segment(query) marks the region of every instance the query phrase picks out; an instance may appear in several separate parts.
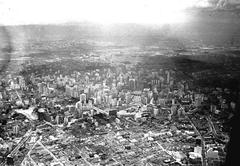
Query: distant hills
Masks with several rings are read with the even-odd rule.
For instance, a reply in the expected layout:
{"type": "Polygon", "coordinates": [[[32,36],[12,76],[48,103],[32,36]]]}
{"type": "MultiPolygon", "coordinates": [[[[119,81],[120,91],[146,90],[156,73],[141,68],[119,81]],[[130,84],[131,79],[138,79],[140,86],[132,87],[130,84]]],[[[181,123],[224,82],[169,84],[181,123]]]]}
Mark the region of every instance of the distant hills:
{"type": "Polygon", "coordinates": [[[188,19],[186,23],[171,25],[163,25],[159,26],[155,25],[126,24],[118,24],[107,26],[87,22],[81,23],[69,23],[58,25],[55,24],[51,25],[33,25],[11,26],[7,27],[12,37],[13,41],[21,39],[27,41],[34,41],[38,40],[42,41],[55,40],[69,40],[90,39],[106,41],[122,42],[126,44],[136,44],[147,45],[158,44],[159,41],[169,39],[179,42],[184,42],[180,45],[187,43],[197,42],[204,45],[239,45],[240,41],[240,12],[228,10],[194,9],[187,11],[188,19]]]}

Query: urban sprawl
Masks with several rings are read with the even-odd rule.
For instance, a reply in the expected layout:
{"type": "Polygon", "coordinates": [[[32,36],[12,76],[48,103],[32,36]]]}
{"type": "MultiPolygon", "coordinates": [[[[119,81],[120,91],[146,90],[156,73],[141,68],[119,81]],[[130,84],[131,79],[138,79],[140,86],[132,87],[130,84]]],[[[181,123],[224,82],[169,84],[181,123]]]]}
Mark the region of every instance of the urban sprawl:
{"type": "Polygon", "coordinates": [[[207,88],[196,87],[190,80],[179,77],[180,71],[162,67],[154,68],[133,64],[110,63],[104,64],[99,63],[93,67],[81,64],[82,69],[77,70],[75,66],[76,62],[66,68],[57,62],[50,62],[43,65],[36,65],[26,64],[18,74],[9,74],[1,80],[0,99],[1,118],[0,123],[0,165],[33,166],[91,166],[95,165],[116,166],[124,166],[191,165],[222,165],[226,155],[226,145],[229,139],[227,120],[236,105],[231,89],[221,87],[207,88]]]}

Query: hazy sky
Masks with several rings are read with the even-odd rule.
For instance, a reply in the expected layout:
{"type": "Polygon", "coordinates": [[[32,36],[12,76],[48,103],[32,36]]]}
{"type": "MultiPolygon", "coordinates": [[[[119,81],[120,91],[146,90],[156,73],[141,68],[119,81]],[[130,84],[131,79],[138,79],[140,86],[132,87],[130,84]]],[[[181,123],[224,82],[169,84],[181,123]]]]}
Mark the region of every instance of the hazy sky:
{"type": "Polygon", "coordinates": [[[176,23],[186,21],[187,17],[184,13],[184,9],[195,5],[200,6],[207,6],[207,0],[0,0],[0,24],[8,25],[25,24],[38,24],[45,23],[43,24],[53,23],[76,22],[87,21],[101,23],[105,24],[116,23],[147,23],[153,24],[176,23]]]}

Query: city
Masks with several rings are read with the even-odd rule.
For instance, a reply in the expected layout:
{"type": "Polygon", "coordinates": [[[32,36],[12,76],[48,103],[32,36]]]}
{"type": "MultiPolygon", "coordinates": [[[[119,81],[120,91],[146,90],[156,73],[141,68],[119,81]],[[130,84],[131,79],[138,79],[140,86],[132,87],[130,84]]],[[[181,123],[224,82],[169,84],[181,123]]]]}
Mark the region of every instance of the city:
{"type": "MultiPolygon", "coordinates": [[[[204,21],[205,25],[213,28],[208,31],[193,28],[193,32],[198,31],[198,35],[191,34],[192,39],[187,40],[187,32],[183,32],[186,38],[173,38],[172,27],[164,27],[159,30],[133,25],[118,27],[107,34],[93,25],[39,25],[9,26],[2,36],[8,31],[10,34],[19,30],[26,33],[24,40],[16,40],[2,49],[7,55],[0,58],[4,64],[0,71],[0,166],[125,166],[224,166],[229,152],[229,147],[234,118],[238,116],[240,61],[239,32],[234,39],[232,37],[224,38],[226,28],[221,28],[204,21]],[[212,38],[211,33],[216,34],[216,42],[212,38]],[[128,31],[129,27],[133,29],[128,31]]],[[[207,10],[204,14],[197,17],[204,17],[212,12],[207,10]]],[[[222,25],[229,27],[228,23],[222,25]]]]}

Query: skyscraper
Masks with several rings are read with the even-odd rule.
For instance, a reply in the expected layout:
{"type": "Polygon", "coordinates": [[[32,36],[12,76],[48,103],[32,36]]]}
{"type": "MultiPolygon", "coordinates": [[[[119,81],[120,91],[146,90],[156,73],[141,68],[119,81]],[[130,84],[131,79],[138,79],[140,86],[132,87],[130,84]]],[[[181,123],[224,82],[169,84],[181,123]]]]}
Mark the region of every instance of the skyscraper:
{"type": "Polygon", "coordinates": [[[83,102],[81,103],[86,104],[86,100],[87,100],[86,94],[82,93],[80,96],[80,102],[83,102]]]}
{"type": "Polygon", "coordinates": [[[136,80],[134,78],[130,78],[132,79],[129,79],[129,86],[130,90],[135,90],[136,88],[136,80]]]}
{"type": "Polygon", "coordinates": [[[129,104],[131,101],[131,93],[129,92],[128,91],[125,95],[125,99],[127,104],[129,104]]]}
{"type": "Polygon", "coordinates": [[[170,81],[170,71],[167,70],[166,73],[167,77],[166,81],[168,85],[170,81]]]}

